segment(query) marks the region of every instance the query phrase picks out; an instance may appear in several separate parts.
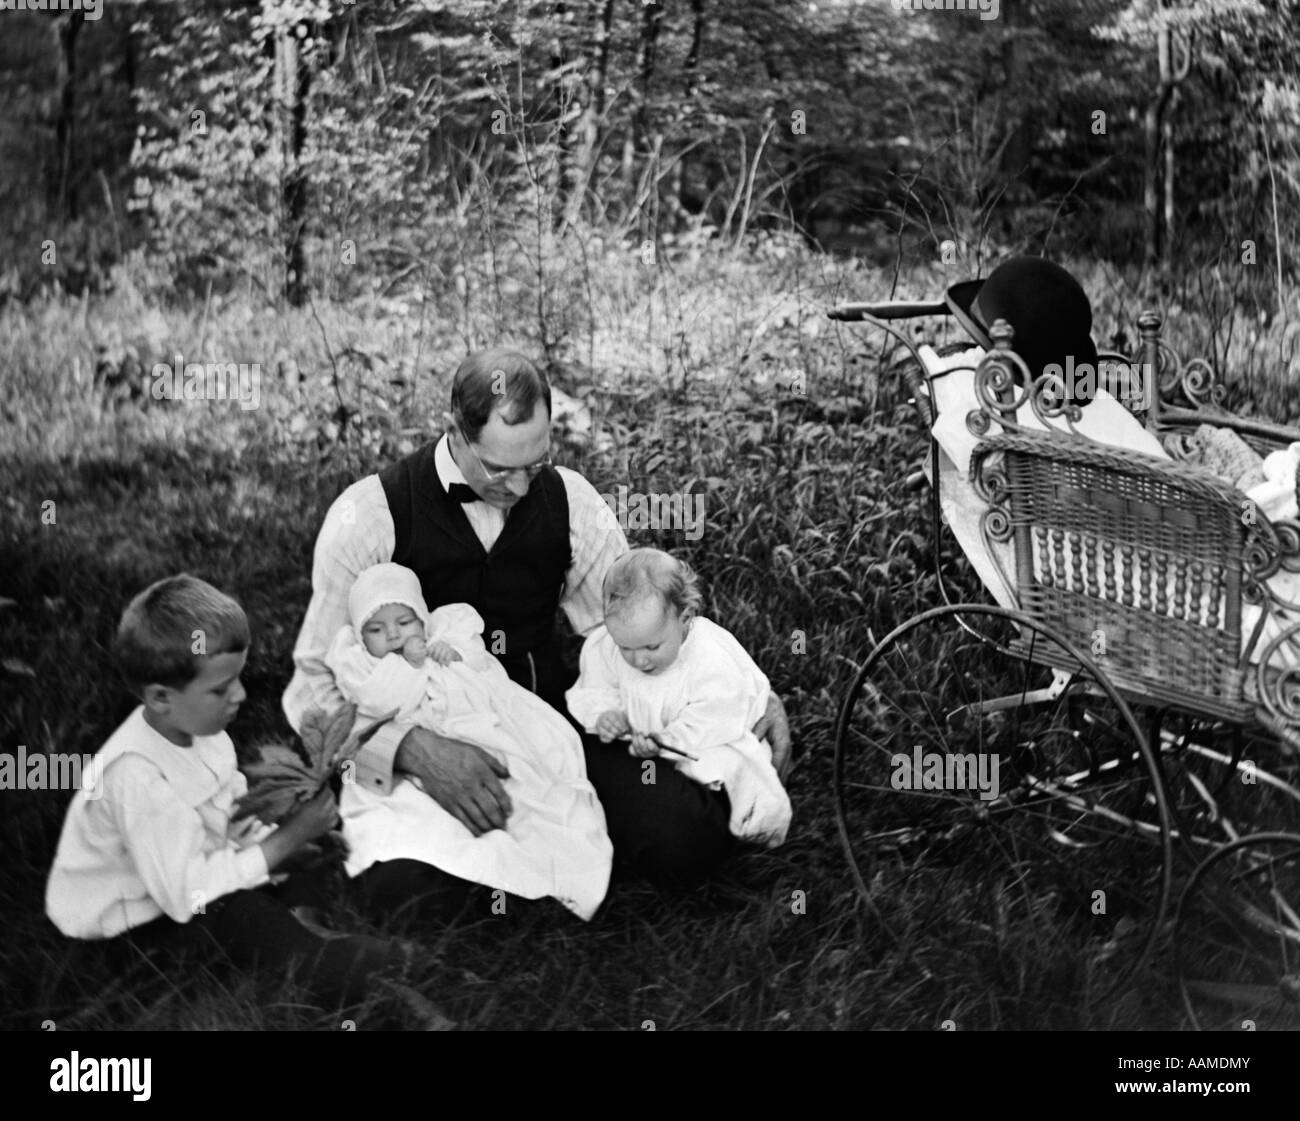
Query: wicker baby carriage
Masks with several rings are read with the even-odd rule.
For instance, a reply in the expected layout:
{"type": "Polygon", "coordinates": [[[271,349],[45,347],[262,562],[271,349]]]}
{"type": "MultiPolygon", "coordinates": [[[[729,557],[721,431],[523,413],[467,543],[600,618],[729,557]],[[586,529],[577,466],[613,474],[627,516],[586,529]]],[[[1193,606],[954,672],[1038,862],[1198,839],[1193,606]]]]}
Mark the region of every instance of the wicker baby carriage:
{"type": "Polygon", "coordinates": [[[1182,360],[1160,338],[1160,316],[1143,313],[1138,355],[1102,354],[1082,393],[1057,369],[1032,379],[1004,319],[986,329],[969,311],[977,281],[933,301],[841,304],[829,316],[880,328],[905,348],[904,381],[931,439],[926,465],[935,527],[935,578],[943,605],[918,613],[873,645],[842,704],[836,738],[835,787],[840,831],[858,890],[879,921],[889,924],[884,889],[938,891],[964,926],[962,947],[1007,969],[1018,935],[1049,939],[1085,924],[1091,953],[1082,965],[1093,992],[1112,993],[1151,959],[1177,888],[1173,942],[1185,1007],[1193,1026],[1300,1026],[1300,804],[1296,756],[1300,735],[1300,526],[1294,515],[1294,458],[1287,516],[1200,464],[1208,435],[1260,453],[1291,453],[1300,431],[1229,414],[1208,362],[1182,360]],[[951,596],[940,541],[952,534],[996,606],[951,596]],[[923,316],[954,316],[974,342],[934,352],[895,324],[923,316]]]}

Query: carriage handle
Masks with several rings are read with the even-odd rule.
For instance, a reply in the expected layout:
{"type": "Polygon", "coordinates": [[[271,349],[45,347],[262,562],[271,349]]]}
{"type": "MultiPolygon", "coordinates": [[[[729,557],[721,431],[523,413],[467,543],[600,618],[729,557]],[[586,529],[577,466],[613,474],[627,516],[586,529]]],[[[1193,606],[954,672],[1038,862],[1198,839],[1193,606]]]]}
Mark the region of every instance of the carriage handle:
{"type": "Polygon", "coordinates": [[[933,301],[904,301],[854,302],[841,304],[827,311],[828,318],[841,321],[858,321],[869,318],[885,320],[916,318],[925,316],[950,314],[948,306],[943,300],[933,301]]]}

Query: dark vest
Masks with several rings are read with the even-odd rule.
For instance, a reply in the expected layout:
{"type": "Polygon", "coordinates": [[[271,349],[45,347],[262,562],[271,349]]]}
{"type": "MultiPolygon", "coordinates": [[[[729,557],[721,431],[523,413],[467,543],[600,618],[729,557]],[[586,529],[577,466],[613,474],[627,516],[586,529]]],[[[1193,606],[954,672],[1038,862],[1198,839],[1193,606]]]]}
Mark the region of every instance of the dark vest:
{"type": "Polygon", "coordinates": [[[393,560],[417,573],[429,610],[458,601],[472,605],[485,620],[484,642],[508,667],[531,654],[544,654],[550,661],[556,637],[556,617],[571,561],[569,511],[564,484],[555,468],[546,468],[532,481],[528,493],[509,512],[502,532],[490,551],[485,552],[459,503],[449,497],[437,477],[434,442],[379,473],[397,534],[393,560]]]}

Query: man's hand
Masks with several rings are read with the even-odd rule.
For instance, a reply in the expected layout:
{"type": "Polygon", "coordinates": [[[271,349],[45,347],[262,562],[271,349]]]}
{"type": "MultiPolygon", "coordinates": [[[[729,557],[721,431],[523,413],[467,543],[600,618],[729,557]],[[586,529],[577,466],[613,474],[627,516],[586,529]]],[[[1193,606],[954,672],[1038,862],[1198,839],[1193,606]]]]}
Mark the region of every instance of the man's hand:
{"type": "Polygon", "coordinates": [[[405,640],[402,649],[402,654],[411,665],[418,668],[423,665],[430,651],[424,639],[413,635],[405,640]]]}
{"type": "Polygon", "coordinates": [[[601,715],[595,725],[595,732],[603,743],[608,743],[615,739],[622,738],[631,730],[625,714],[617,710],[608,710],[601,715]]]}
{"type": "Polygon", "coordinates": [[[512,803],[500,780],[509,777],[508,769],[487,752],[474,745],[440,736],[426,729],[414,728],[401,741],[394,760],[394,768],[419,778],[426,793],[476,836],[504,827],[512,808],[512,803]]]}
{"type": "Polygon", "coordinates": [[[783,784],[787,776],[791,762],[792,743],[788,722],[783,703],[773,691],[770,695],[765,713],[753,727],[754,734],[758,739],[768,741],[771,747],[773,764],[783,784]]]}

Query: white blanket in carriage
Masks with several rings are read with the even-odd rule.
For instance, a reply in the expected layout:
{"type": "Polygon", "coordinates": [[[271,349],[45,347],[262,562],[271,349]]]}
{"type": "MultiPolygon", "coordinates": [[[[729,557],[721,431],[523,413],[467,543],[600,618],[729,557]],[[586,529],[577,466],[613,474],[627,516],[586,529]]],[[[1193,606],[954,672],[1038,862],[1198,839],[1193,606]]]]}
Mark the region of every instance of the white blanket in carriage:
{"type": "MultiPolygon", "coordinates": [[[[982,438],[967,429],[966,416],[980,406],[974,388],[974,371],[985,354],[979,347],[941,359],[929,346],[919,348],[932,379],[935,422],[931,431],[939,447],[939,493],[942,512],[957,541],[988,591],[1003,607],[1014,607],[1014,591],[1005,579],[1014,579],[1015,561],[1011,542],[986,544],[979,525],[987,507],[968,480],[971,454],[982,438]]],[[[1076,430],[1099,443],[1171,460],[1162,446],[1122,404],[1104,390],[1098,389],[1094,402],[1084,407],[1076,430]]],[[[1293,483],[1289,489],[1271,481],[1244,493],[1256,501],[1268,517],[1295,516],[1296,500],[1293,483]]],[[[1273,610],[1267,616],[1252,655],[1260,655],[1283,630],[1300,621],[1300,612],[1289,614],[1273,610]]],[[[1269,582],[1270,589],[1282,599],[1300,604],[1300,574],[1279,571],[1269,582]]],[[[1245,647],[1260,620],[1261,608],[1244,603],[1242,609],[1242,640],[1245,647]]],[[[1028,404],[1021,406],[1016,419],[1023,429],[1047,430],[1028,404]]],[[[1300,666],[1292,647],[1286,642],[1269,661],[1278,666],[1300,666]]],[[[994,435],[1001,429],[994,421],[989,432],[994,435]]]]}

